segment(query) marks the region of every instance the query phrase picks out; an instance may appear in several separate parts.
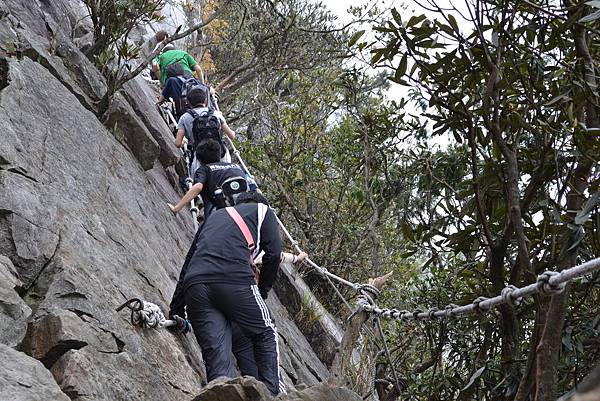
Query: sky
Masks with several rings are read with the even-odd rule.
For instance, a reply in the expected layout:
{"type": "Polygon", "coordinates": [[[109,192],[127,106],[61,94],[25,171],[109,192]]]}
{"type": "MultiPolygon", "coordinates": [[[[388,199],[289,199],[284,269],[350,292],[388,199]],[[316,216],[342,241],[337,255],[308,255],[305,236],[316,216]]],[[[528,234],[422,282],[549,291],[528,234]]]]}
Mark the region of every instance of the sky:
{"type": "MultiPolygon", "coordinates": [[[[339,19],[338,24],[342,25],[352,21],[353,17],[346,11],[349,5],[357,6],[367,4],[372,4],[373,0],[369,1],[361,0],[355,0],[351,3],[343,0],[321,0],[321,3],[330,9],[339,19]]],[[[427,14],[429,12],[423,9],[414,2],[410,0],[378,0],[381,8],[388,8],[395,7],[400,9],[403,6],[407,6],[406,12],[410,15],[414,14],[418,15],[423,13],[427,14]]],[[[385,95],[388,99],[397,101],[408,96],[410,88],[402,85],[392,84],[385,95]]],[[[447,7],[449,8],[452,4],[462,12],[466,11],[465,0],[436,0],[436,3],[443,8],[447,7]]],[[[432,146],[437,145],[443,147],[448,146],[448,137],[444,136],[431,137],[429,141],[432,146]]],[[[405,106],[405,110],[412,115],[420,115],[421,113],[415,104],[410,102],[405,106]]],[[[453,13],[460,22],[460,16],[453,13]]],[[[425,122],[427,118],[421,117],[420,119],[425,122]]],[[[358,30],[360,28],[356,27],[354,29],[358,30]]],[[[427,4],[426,0],[422,2],[427,4]]]]}

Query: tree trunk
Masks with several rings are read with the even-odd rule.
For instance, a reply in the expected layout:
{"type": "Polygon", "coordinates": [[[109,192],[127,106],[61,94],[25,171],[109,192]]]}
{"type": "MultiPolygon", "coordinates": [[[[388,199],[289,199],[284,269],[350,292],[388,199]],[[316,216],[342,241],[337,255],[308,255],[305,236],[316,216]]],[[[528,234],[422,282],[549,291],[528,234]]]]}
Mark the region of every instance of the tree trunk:
{"type": "MultiPolygon", "coordinates": [[[[541,341],[538,347],[537,370],[536,376],[537,388],[535,401],[553,401],[555,397],[556,372],[561,344],[562,332],[568,298],[569,288],[568,285],[563,293],[552,296],[541,341]]],[[[586,145],[581,143],[574,137],[575,145],[582,154],[571,177],[566,205],[569,219],[573,218],[582,205],[585,191],[588,185],[588,180],[594,163],[591,157],[586,157],[586,145]]],[[[572,31],[578,60],[580,76],[589,88],[597,88],[596,74],[594,62],[589,52],[586,27],[580,24],[573,24],[572,31]]],[[[580,110],[588,128],[600,127],[597,99],[593,91],[583,89],[586,96],[582,97],[584,104],[580,105],[575,104],[575,110],[580,110]]],[[[566,258],[558,263],[560,268],[576,265],[577,260],[577,249],[569,255],[562,255],[566,258]]],[[[570,18],[580,18],[589,7],[582,3],[577,7],[571,7],[569,13],[570,18]]]]}
{"type": "MultiPolygon", "coordinates": [[[[352,360],[352,355],[360,335],[362,325],[366,322],[369,316],[368,313],[361,310],[354,314],[351,318],[343,337],[338,351],[333,360],[330,370],[329,382],[335,385],[351,387],[349,372],[351,372],[350,368],[352,360]]],[[[373,279],[369,279],[369,283],[381,291],[384,286],[386,281],[392,273],[373,279]]]]}

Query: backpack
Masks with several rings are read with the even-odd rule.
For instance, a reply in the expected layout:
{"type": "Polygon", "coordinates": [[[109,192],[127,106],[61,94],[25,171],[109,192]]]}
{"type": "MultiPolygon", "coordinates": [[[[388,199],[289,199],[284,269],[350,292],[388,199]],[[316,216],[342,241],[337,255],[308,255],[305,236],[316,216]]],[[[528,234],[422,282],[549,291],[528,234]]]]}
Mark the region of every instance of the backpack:
{"type": "Polygon", "coordinates": [[[181,73],[182,68],[180,64],[178,63],[172,63],[174,64],[169,64],[165,69],[165,81],[170,77],[174,77],[178,76],[178,73],[181,73]]]}
{"type": "Polygon", "coordinates": [[[193,89],[198,88],[202,90],[206,93],[207,106],[211,111],[216,109],[212,101],[212,96],[210,96],[210,89],[207,85],[203,84],[195,78],[186,78],[179,75],[179,79],[182,80],[182,88],[181,95],[179,99],[179,108],[182,114],[186,111],[192,109],[187,100],[187,94],[193,89]]]}
{"type": "Polygon", "coordinates": [[[221,122],[218,117],[214,115],[213,110],[200,114],[190,108],[187,112],[193,117],[192,130],[194,153],[198,146],[201,142],[210,139],[214,139],[220,144],[221,152],[221,158],[225,156],[226,151],[222,136],[221,122]]]}

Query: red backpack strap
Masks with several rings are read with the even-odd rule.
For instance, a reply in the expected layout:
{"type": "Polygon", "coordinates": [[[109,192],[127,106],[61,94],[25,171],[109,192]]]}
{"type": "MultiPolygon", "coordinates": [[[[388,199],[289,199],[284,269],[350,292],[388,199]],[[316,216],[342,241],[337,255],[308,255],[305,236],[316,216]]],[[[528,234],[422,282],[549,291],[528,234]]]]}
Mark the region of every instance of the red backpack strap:
{"type": "Polygon", "coordinates": [[[247,225],[241,216],[234,207],[225,207],[226,210],[230,216],[234,221],[242,233],[248,245],[249,252],[251,252],[256,248],[253,238],[247,225]]]}
{"type": "Polygon", "coordinates": [[[234,221],[242,233],[247,243],[249,252],[249,266],[251,271],[255,278],[257,285],[259,281],[259,273],[254,265],[252,256],[253,252],[256,247],[253,238],[247,225],[241,216],[234,207],[227,207],[225,208],[229,215],[234,221]]]}

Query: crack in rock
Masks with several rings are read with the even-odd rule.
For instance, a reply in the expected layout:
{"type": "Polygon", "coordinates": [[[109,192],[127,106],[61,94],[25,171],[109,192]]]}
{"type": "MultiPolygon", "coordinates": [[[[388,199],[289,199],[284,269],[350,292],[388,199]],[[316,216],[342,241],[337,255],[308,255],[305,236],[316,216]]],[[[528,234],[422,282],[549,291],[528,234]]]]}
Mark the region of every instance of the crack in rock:
{"type": "Polygon", "coordinates": [[[40,360],[46,368],[50,369],[58,359],[66,353],[71,350],[77,350],[82,348],[88,345],[88,343],[84,341],[78,340],[65,340],[60,342],[51,348],[40,360]]]}
{"type": "Polygon", "coordinates": [[[194,394],[188,391],[187,391],[176,385],[172,382],[169,380],[167,380],[167,383],[172,387],[175,389],[180,391],[188,395],[194,395],[194,394]]]}

